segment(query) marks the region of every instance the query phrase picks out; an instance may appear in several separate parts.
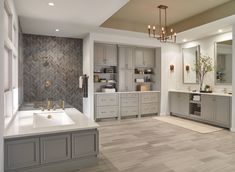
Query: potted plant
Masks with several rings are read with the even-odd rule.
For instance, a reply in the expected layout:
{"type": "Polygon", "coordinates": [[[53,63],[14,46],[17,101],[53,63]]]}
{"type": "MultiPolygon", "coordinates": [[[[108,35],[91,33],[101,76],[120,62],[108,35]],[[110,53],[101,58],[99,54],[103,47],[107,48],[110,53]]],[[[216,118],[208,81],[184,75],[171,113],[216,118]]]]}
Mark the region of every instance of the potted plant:
{"type": "Polygon", "coordinates": [[[199,90],[202,91],[203,91],[202,89],[205,75],[209,72],[213,71],[213,67],[214,68],[212,63],[212,59],[211,57],[200,54],[200,55],[199,59],[196,60],[195,67],[195,71],[196,71],[199,83],[199,90]]]}

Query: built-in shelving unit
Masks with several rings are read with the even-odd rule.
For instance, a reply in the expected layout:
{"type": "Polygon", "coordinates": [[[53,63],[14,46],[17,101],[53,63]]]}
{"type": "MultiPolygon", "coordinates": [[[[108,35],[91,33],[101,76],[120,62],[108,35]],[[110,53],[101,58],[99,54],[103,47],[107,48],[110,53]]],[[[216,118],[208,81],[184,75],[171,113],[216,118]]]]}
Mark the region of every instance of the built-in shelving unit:
{"type": "Polygon", "coordinates": [[[197,94],[191,94],[190,97],[189,105],[190,107],[189,106],[190,115],[194,116],[195,117],[200,117],[201,115],[201,95],[197,94]]]}

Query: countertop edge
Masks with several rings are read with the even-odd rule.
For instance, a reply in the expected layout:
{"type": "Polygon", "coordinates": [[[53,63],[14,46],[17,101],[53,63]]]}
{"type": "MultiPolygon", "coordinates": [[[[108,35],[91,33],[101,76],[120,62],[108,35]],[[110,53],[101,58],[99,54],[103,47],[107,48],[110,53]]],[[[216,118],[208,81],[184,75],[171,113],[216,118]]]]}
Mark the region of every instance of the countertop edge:
{"type": "Polygon", "coordinates": [[[232,97],[232,95],[228,94],[218,93],[214,92],[210,93],[202,93],[197,91],[197,92],[188,91],[184,90],[169,90],[169,92],[184,93],[193,94],[208,95],[221,96],[232,97]]]}

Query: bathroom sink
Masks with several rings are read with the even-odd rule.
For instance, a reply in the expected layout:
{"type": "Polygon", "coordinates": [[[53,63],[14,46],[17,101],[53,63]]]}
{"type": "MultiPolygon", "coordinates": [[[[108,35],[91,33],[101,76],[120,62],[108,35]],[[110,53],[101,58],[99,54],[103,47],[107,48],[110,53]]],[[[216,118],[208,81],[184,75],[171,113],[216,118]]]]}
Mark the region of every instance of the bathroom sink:
{"type": "Polygon", "coordinates": [[[49,111],[47,112],[42,112],[34,113],[33,116],[33,122],[34,128],[47,127],[56,126],[60,126],[71,125],[75,124],[73,120],[63,111],[55,111],[49,112],[49,111]]]}

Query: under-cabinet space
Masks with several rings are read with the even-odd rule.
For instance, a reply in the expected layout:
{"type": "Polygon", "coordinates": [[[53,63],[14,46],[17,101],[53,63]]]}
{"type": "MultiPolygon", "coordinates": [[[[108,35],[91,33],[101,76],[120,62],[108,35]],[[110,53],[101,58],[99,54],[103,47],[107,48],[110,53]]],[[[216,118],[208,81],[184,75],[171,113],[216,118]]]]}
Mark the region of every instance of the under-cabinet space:
{"type": "Polygon", "coordinates": [[[189,109],[190,113],[189,111],[190,116],[197,118],[200,118],[201,116],[201,95],[197,94],[190,94],[189,109]]]}

